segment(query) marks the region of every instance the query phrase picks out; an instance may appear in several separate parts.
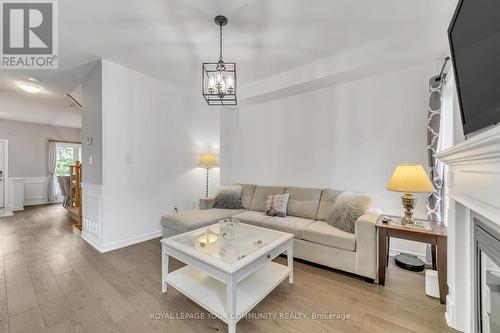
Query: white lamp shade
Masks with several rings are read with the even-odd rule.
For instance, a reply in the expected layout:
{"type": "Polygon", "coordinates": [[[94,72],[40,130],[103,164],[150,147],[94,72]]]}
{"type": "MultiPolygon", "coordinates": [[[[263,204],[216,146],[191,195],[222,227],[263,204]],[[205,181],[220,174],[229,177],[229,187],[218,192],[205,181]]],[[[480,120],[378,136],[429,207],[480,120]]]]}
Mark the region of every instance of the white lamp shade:
{"type": "Polygon", "coordinates": [[[417,164],[401,164],[396,167],[390,180],[386,187],[387,190],[393,191],[409,193],[414,193],[419,192],[426,193],[430,193],[436,191],[428,176],[422,166],[417,164]]]}
{"type": "Polygon", "coordinates": [[[210,153],[205,153],[200,157],[199,164],[200,167],[209,168],[217,167],[217,161],[215,155],[210,153]]]}

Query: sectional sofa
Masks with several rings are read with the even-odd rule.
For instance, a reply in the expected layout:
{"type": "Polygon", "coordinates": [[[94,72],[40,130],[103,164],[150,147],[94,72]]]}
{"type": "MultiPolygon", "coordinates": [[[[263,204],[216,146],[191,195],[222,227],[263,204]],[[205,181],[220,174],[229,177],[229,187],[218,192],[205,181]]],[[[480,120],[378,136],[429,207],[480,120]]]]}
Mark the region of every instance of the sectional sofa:
{"type": "Polygon", "coordinates": [[[372,282],[376,278],[377,270],[377,246],[375,224],[378,216],[376,212],[372,211],[362,216],[356,221],[354,234],[342,231],[324,222],[330,215],[332,205],[342,192],[331,189],[325,189],[273,186],[262,186],[242,184],[242,193],[241,200],[243,209],[223,209],[213,208],[214,199],[200,200],[200,208],[184,212],[162,216],[163,236],[167,237],[213,224],[222,219],[230,217],[236,218],[245,223],[282,231],[294,234],[294,257],[359,275],[365,277],[367,281],[372,282]],[[286,217],[271,217],[264,214],[268,195],[290,193],[286,217]]]}

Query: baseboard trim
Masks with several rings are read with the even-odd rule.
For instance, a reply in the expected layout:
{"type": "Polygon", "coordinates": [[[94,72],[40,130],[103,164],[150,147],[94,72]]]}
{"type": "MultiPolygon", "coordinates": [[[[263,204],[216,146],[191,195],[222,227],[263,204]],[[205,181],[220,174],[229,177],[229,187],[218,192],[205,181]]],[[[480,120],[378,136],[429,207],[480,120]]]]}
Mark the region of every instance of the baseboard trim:
{"type": "Polygon", "coordinates": [[[15,215],[13,214],[13,210],[12,209],[8,207],[3,207],[5,208],[0,208],[0,217],[7,217],[15,215]]]}
{"type": "Polygon", "coordinates": [[[81,236],[82,232],[81,230],[76,227],[76,225],[73,225],[73,226],[72,230],[74,234],[81,236]]]}
{"type": "Polygon", "coordinates": [[[106,252],[100,242],[91,235],[87,233],[84,231],[82,231],[80,235],[83,240],[85,241],[101,253],[102,253],[106,252]]]}
{"type": "Polygon", "coordinates": [[[91,245],[97,250],[102,253],[108,252],[139,243],[147,241],[152,239],[162,237],[162,230],[157,231],[119,241],[108,244],[102,244],[93,237],[84,231],[83,230],[81,235],[83,239],[91,245]]]}
{"type": "Polygon", "coordinates": [[[455,305],[450,296],[451,295],[447,295],[446,298],[446,311],[444,315],[446,322],[448,326],[460,331],[461,329],[456,327],[455,318],[455,305]]]}
{"type": "MultiPolygon", "coordinates": [[[[62,201],[58,201],[50,202],[46,200],[30,200],[26,202],[24,202],[24,206],[34,206],[39,205],[56,204],[61,204],[64,202],[62,201]]],[[[20,209],[13,209],[14,211],[19,210],[23,210],[24,208],[20,209]]]]}
{"type": "Polygon", "coordinates": [[[24,201],[24,206],[29,206],[42,205],[50,203],[49,201],[45,199],[40,199],[37,198],[33,199],[28,199],[24,201]]]}

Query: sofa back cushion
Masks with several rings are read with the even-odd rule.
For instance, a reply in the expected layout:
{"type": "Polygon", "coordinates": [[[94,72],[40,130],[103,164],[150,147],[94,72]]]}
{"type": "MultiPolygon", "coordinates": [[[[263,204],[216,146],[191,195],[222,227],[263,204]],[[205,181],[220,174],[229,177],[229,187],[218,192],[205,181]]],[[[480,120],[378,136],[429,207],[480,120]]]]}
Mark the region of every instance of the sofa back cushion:
{"type": "Polygon", "coordinates": [[[324,221],[326,221],[330,216],[332,212],[332,209],[333,205],[338,197],[343,191],[336,190],[332,189],[324,189],[322,193],[321,199],[317,216],[317,220],[324,221]]]}
{"type": "Polygon", "coordinates": [[[251,205],[253,196],[255,191],[256,185],[246,184],[237,184],[240,185],[242,189],[241,194],[241,203],[243,208],[248,209],[249,209],[250,205],[251,205]]]}
{"type": "Polygon", "coordinates": [[[305,218],[310,219],[316,219],[322,191],[321,189],[311,188],[287,187],[284,193],[290,193],[290,197],[288,205],[288,210],[287,215],[305,218]]]}
{"type": "Polygon", "coordinates": [[[264,212],[266,208],[266,204],[267,202],[268,196],[279,194],[283,194],[285,190],[285,187],[271,186],[256,186],[252,200],[249,209],[255,211],[264,212]]]}

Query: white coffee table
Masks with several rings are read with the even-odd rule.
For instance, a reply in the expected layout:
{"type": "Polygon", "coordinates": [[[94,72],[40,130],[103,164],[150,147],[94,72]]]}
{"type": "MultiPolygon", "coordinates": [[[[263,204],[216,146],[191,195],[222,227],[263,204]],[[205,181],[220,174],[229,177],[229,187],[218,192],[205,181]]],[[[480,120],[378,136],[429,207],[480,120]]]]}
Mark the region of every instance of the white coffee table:
{"type": "Polygon", "coordinates": [[[293,235],[288,233],[273,230],[240,223],[235,229],[235,237],[229,241],[222,238],[218,224],[160,240],[162,244],[162,292],[167,293],[167,286],[173,287],[223,321],[227,323],[229,333],[236,333],[236,323],[254,307],[288,276],[289,284],[293,284],[293,235]],[[208,230],[218,235],[216,242],[208,245],[200,244],[198,238],[208,230]],[[170,255],[188,265],[169,273],[168,266],[170,255]],[[272,261],[275,257],[287,251],[288,266],[282,265],[272,261]]]}

